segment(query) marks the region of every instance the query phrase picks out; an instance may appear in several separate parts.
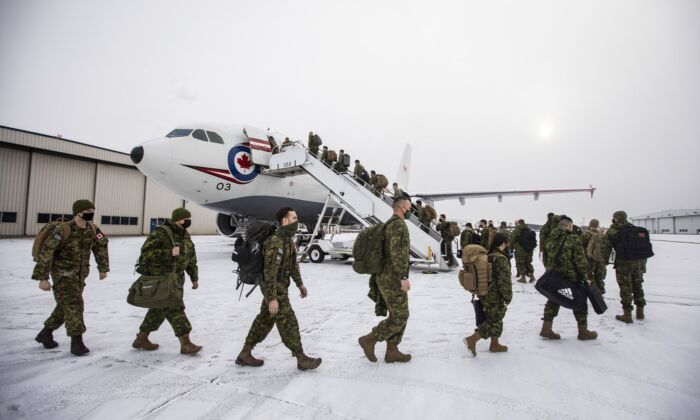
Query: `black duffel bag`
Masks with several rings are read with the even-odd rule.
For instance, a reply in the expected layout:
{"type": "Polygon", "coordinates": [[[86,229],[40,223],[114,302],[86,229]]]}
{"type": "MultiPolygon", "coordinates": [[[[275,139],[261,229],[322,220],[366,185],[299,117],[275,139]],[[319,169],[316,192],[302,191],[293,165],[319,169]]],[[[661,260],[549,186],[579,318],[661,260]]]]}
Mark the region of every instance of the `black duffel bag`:
{"type": "Polygon", "coordinates": [[[477,327],[483,323],[486,319],[483,307],[481,300],[477,299],[476,300],[472,300],[472,303],[474,308],[476,325],[477,327]]]}
{"type": "Polygon", "coordinates": [[[566,308],[587,312],[587,303],[588,295],[584,286],[569,280],[556,268],[550,268],[536,282],[535,287],[540,293],[555,303],[566,308]]]}
{"type": "Polygon", "coordinates": [[[592,285],[588,285],[590,286],[585,286],[586,293],[596,314],[603,314],[607,309],[607,305],[602,295],[597,287],[592,285]]]}

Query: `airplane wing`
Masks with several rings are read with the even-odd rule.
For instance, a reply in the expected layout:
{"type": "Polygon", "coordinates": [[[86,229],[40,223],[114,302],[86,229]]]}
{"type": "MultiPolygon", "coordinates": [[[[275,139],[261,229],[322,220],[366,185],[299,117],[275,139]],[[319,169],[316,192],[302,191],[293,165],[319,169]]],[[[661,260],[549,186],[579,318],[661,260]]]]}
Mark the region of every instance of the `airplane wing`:
{"type": "Polygon", "coordinates": [[[464,205],[466,199],[474,198],[493,197],[498,197],[499,201],[502,201],[503,196],[533,195],[534,199],[537,200],[541,194],[555,194],[581,192],[589,192],[592,198],[596,188],[591,185],[589,188],[575,189],[547,189],[533,190],[511,191],[496,191],[476,192],[454,193],[418,193],[410,194],[414,197],[420,198],[427,202],[443,201],[453,199],[459,200],[460,204],[464,205]]]}

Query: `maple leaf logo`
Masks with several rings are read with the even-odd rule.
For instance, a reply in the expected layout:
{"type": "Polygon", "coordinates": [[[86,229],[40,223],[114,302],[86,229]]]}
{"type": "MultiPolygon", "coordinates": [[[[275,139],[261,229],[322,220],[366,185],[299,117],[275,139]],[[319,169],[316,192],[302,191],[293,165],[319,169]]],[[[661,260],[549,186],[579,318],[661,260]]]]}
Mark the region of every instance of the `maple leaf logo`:
{"type": "Polygon", "coordinates": [[[247,170],[251,168],[253,164],[252,163],[249,158],[248,154],[243,154],[242,157],[237,158],[236,161],[237,163],[242,169],[247,170]]]}

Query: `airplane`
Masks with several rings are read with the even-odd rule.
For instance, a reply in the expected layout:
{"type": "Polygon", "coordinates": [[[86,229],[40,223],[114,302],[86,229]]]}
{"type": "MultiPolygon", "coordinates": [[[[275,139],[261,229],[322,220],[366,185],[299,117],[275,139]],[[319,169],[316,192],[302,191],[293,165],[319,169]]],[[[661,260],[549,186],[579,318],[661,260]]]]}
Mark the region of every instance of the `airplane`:
{"type": "MultiPolygon", "coordinates": [[[[288,178],[265,174],[273,152],[273,148],[289,137],[282,133],[243,125],[222,125],[198,123],[178,126],[165,136],[147,141],[133,148],[130,155],[132,161],[142,173],[167,189],[188,200],[218,212],[216,223],[219,233],[225,236],[234,236],[237,229],[249,218],[274,221],[277,209],[286,206],[294,207],[299,215],[300,221],[308,226],[312,225],[327,203],[328,191],[307,173],[288,178]]],[[[429,204],[442,200],[457,199],[463,205],[468,198],[487,197],[498,197],[499,201],[505,196],[520,195],[533,195],[535,201],[542,194],[588,192],[593,196],[595,187],[573,189],[439,193],[419,193],[411,195],[429,204]]],[[[408,144],[402,158],[397,179],[400,186],[407,186],[409,177],[411,150],[408,144]]],[[[347,213],[341,224],[353,224],[357,222],[347,213]]],[[[304,146],[300,141],[293,144],[304,146]]]]}

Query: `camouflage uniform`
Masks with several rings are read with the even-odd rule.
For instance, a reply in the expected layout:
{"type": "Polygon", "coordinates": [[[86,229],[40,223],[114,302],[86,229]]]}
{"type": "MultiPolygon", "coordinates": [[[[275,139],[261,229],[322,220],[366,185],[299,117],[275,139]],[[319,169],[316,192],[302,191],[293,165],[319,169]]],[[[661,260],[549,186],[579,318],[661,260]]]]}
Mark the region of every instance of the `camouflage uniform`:
{"type": "Polygon", "coordinates": [[[542,255],[543,264],[547,267],[549,263],[548,258],[549,257],[547,243],[548,237],[551,232],[555,228],[554,217],[548,217],[547,221],[541,228],[539,234],[539,242],[540,248],[542,255]]]}
{"type": "MultiPolygon", "coordinates": [[[[580,239],[575,233],[567,231],[557,227],[547,236],[547,251],[551,258],[551,264],[546,267],[548,269],[554,266],[569,279],[574,282],[583,284],[587,278],[588,268],[586,258],[584,254],[580,239]],[[556,259],[557,254],[560,258],[556,259]]],[[[543,321],[552,321],[558,314],[560,306],[552,301],[548,301],[545,306],[543,321]]],[[[579,325],[587,325],[587,311],[583,311],[573,310],[574,316],[579,325]]]]}
{"type": "Polygon", "coordinates": [[[508,238],[509,244],[507,248],[506,249],[506,256],[510,259],[512,256],[511,252],[513,250],[512,237],[512,232],[507,228],[503,227],[499,227],[499,228],[496,233],[500,233],[504,234],[508,238]]]}
{"type": "Polygon", "coordinates": [[[251,326],[244,344],[254,347],[265,339],[275,325],[285,346],[295,355],[303,353],[298,322],[289,299],[288,292],[291,277],[298,287],[304,286],[296,258],[296,251],[291,237],[282,231],[278,231],[265,241],[263,246],[264,260],[264,279],[260,286],[263,294],[263,299],[259,313],[251,326]],[[270,313],[268,303],[273,300],[277,300],[279,307],[276,316],[270,313]]]}
{"type": "MultiPolygon", "coordinates": [[[[198,281],[198,268],[195,247],[186,229],[175,224],[171,220],[167,220],[164,226],[159,227],[148,236],[142,247],[137,270],[140,274],[157,276],[168,273],[174,270],[177,275],[179,286],[184,289],[185,277],[184,272],[188,274],[193,283],[198,281]],[[172,248],[178,244],[180,248],[180,256],[172,257],[172,248]],[[172,233],[175,245],[170,239],[165,229],[169,228],[172,233]]],[[[163,321],[167,319],[177,337],[188,335],[191,331],[192,327],[185,313],[184,301],[180,306],[170,308],[154,309],[148,310],[140,327],[140,331],[149,333],[158,330],[163,321]]]]}
{"type": "Polygon", "coordinates": [[[482,231],[481,242],[481,246],[488,250],[490,247],[496,232],[495,228],[492,226],[486,226],[482,231]]]}
{"type": "Polygon", "coordinates": [[[409,316],[408,299],[408,294],[401,289],[401,280],[408,278],[409,262],[409,249],[410,245],[408,229],[405,222],[394,214],[386,223],[384,245],[384,254],[387,258],[382,273],[378,276],[377,283],[381,295],[386,303],[389,314],[388,318],[381,321],[372,331],[378,341],[386,341],[397,346],[402,340],[409,316]]]}
{"type": "Polygon", "coordinates": [[[489,262],[491,262],[493,267],[492,282],[486,295],[479,298],[483,306],[485,317],[485,321],[478,326],[477,330],[482,338],[497,337],[501,336],[503,329],[503,319],[506,313],[507,305],[512,301],[511,265],[505,253],[498,250],[489,255],[489,262]]]}
{"type": "Polygon", "coordinates": [[[359,163],[356,163],[354,167],[354,175],[357,179],[361,179],[361,175],[363,171],[365,171],[364,167],[359,163]]]}
{"type": "MultiPolygon", "coordinates": [[[[646,304],[643,287],[643,270],[646,271],[646,260],[623,260],[616,255],[614,265],[617,282],[619,286],[621,302],[624,311],[632,311],[632,303],[639,307],[644,307],[646,304]]],[[[624,228],[630,228],[634,226],[626,220],[614,222],[606,233],[606,248],[603,253],[604,261],[608,261],[612,249],[615,245],[619,231],[624,228]]]]}
{"type": "Polygon", "coordinates": [[[460,236],[460,248],[462,249],[467,245],[471,244],[472,239],[474,232],[473,228],[467,227],[462,231],[462,232],[460,236]]]}
{"type": "Polygon", "coordinates": [[[346,172],[348,168],[344,163],[344,159],[345,153],[343,152],[339,152],[337,162],[333,165],[333,169],[338,172],[340,173],[344,173],[346,172]]]}
{"type": "Polygon", "coordinates": [[[436,229],[441,235],[443,239],[441,246],[443,254],[446,254],[448,262],[450,266],[457,264],[453,254],[452,245],[453,240],[454,242],[454,237],[449,235],[449,226],[450,222],[444,221],[437,224],[436,229]]]}
{"type": "Polygon", "coordinates": [[[47,237],[44,243],[32,275],[32,279],[39,280],[49,280],[49,275],[53,281],[53,292],[56,303],[56,307],[44,324],[49,330],[55,330],[65,323],[66,331],[68,336],[80,336],[87,330],[83,319],[84,303],[82,294],[89,271],[90,251],[94,254],[99,272],[109,272],[108,240],[98,227],[90,223],[86,228],[79,228],[75,221],[66,222],[71,229],[68,237],[63,238],[63,226],[59,224],[47,237]]]}
{"type": "Polygon", "coordinates": [[[515,229],[512,235],[512,241],[511,245],[515,251],[516,271],[516,276],[534,276],[534,268],[532,264],[534,250],[527,251],[520,243],[520,238],[525,231],[530,230],[528,226],[524,224],[518,224],[515,229]]]}
{"type": "MultiPolygon", "coordinates": [[[[603,258],[603,261],[597,261],[590,256],[587,255],[587,260],[589,269],[588,272],[588,278],[592,280],[601,293],[605,293],[606,264],[607,259],[603,258]]],[[[582,246],[584,250],[587,250],[588,245],[593,235],[599,234],[602,235],[599,229],[595,228],[590,228],[581,235],[582,246]]],[[[608,242],[607,238],[603,236],[602,246],[604,250],[600,251],[604,254],[606,249],[610,249],[606,243],[608,242]]]]}

